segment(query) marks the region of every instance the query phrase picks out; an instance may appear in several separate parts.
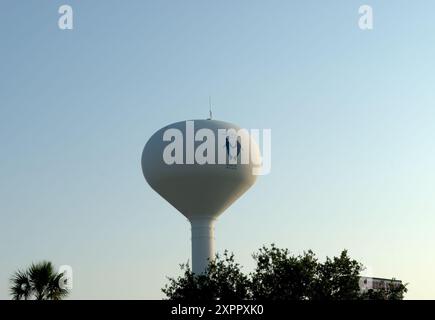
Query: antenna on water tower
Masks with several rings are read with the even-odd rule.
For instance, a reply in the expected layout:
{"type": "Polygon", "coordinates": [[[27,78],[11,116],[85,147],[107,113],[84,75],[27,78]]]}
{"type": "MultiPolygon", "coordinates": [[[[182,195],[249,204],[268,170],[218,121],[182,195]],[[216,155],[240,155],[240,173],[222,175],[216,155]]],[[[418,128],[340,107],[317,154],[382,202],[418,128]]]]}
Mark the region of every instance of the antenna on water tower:
{"type": "Polygon", "coordinates": [[[209,96],[209,118],[206,120],[212,120],[212,109],[211,96],[209,96]]]}

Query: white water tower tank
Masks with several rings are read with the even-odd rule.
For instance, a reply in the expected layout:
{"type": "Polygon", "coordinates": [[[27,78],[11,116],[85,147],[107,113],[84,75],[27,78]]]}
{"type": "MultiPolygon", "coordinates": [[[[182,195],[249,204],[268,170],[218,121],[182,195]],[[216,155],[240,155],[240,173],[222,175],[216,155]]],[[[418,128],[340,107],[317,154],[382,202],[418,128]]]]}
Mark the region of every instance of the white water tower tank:
{"type": "Polygon", "coordinates": [[[258,144],[249,136],[248,131],[239,131],[240,127],[227,122],[212,120],[193,120],[173,123],[155,132],[145,145],[142,155],[142,168],[145,179],[151,187],[187,218],[191,222],[192,240],[192,271],[196,274],[203,273],[210,259],[214,258],[214,223],[217,217],[250,188],[256,180],[257,176],[253,174],[253,169],[259,167],[261,160],[258,144]],[[206,140],[194,141],[194,135],[204,128],[211,130],[214,134],[215,163],[198,164],[194,158],[194,163],[188,163],[189,151],[194,150],[206,140]],[[182,148],[183,152],[182,163],[167,164],[163,156],[165,148],[176,139],[169,141],[164,141],[164,134],[169,129],[178,129],[182,134],[182,148]],[[249,161],[242,163],[241,156],[243,152],[249,152],[249,161]],[[238,131],[239,136],[231,137],[226,132],[231,129],[238,131]],[[223,152],[226,163],[222,164],[218,157],[219,152],[223,152]],[[232,153],[232,163],[237,156],[237,163],[229,164],[232,153]],[[193,133],[188,127],[193,128],[193,133]]]}

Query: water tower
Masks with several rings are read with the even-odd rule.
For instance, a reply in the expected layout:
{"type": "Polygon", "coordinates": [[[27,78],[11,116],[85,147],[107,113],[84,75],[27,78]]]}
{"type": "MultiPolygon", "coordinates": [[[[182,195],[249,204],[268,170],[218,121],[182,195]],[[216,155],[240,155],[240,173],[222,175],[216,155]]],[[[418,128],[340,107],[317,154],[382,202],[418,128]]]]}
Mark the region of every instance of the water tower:
{"type": "Polygon", "coordinates": [[[253,185],[256,180],[253,169],[258,167],[261,160],[258,145],[249,135],[247,131],[239,131],[240,127],[231,123],[209,119],[177,122],[169,125],[155,132],[146,144],[142,154],[142,168],[144,176],[150,186],[189,220],[191,224],[192,242],[192,271],[196,274],[202,273],[205,269],[209,259],[214,258],[214,224],[217,218],[221,214],[253,185]],[[206,140],[213,145],[213,149],[209,149],[205,152],[209,157],[214,153],[216,162],[198,163],[196,155],[204,152],[203,144],[206,140]],[[166,156],[174,157],[178,159],[169,165],[164,155],[166,151],[166,156]],[[177,147],[168,154],[169,145],[175,143],[179,139],[177,147]],[[205,131],[214,135],[213,140],[209,135],[205,135],[205,131]],[[243,157],[249,154],[248,161],[243,157]],[[238,135],[233,134],[237,131],[238,135]]]}

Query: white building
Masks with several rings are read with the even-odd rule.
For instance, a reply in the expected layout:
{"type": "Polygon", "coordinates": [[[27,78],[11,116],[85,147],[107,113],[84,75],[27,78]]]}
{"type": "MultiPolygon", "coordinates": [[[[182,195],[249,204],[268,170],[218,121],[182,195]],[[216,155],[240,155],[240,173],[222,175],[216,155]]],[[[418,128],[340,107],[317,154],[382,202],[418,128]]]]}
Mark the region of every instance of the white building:
{"type": "Polygon", "coordinates": [[[370,277],[361,276],[359,280],[359,286],[362,293],[371,289],[374,290],[387,289],[391,287],[391,286],[396,287],[401,285],[402,281],[401,280],[391,279],[382,278],[370,277]]]}

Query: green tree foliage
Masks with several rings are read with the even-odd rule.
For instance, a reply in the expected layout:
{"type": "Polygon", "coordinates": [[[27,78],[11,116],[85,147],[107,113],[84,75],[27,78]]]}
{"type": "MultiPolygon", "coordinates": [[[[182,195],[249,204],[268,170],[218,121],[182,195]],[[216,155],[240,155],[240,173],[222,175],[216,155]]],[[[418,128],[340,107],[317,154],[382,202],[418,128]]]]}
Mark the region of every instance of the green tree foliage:
{"type": "Polygon", "coordinates": [[[316,277],[318,263],[313,252],[309,251],[300,256],[291,256],[287,249],[279,249],[273,245],[269,248],[263,246],[253,257],[257,264],[255,272],[251,274],[251,282],[250,287],[253,299],[284,300],[305,300],[310,298],[313,288],[314,283],[313,281],[316,277]]]}
{"type": "Polygon", "coordinates": [[[312,293],[312,298],[318,300],[350,300],[359,299],[360,292],[359,283],[359,275],[363,268],[362,264],[354,260],[349,257],[346,250],[344,250],[339,257],[335,257],[330,260],[329,256],[323,264],[318,264],[316,278],[312,293]]]}
{"type": "Polygon", "coordinates": [[[59,284],[62,279],[63,274],[56,272],[52,263],[50,262],[44,261],[40,263],[32,264],[26,271],[18,271],[12,276],[11,281],[10,294],[14,300],[27,300],[31,299],[38,300],[60,300],[68,295],[68,290],[60,287],[59,284]]]}
{"type": "Polygon", "coordinates": [[[363,268],[362,264],[350,258],[346,250],[342,251],[339,257],[327,258],[325,262],[319,262],[314,253],[309,251],[297,256],[291,255],[287,249],[281,249],[272,244],[270,247],[263,246],[258,252],[253,255],[256,265],[255,271],[246,276],[241,270],[240,265],[235,262],[234,256],[226,251],[222,257],[218,255],[210,263],[204,274],[196,275],[191,272],[188,264],[180,265],[185,274],[175,279],[169,277],[169,283],[162,290],[169,300],[214,300],[218,299],[229,300],[263,299],[268,300],[344,300],[367,299],[402,299],[407,290],[405,285],[394,286],[379,291],[370,290],[361,294],[359,286],[359,276],[363,268]]]}
{"type": "Polygon", "coordinates": [[[216,255],[216,259],[210,262],[207,271],[202,275],[194,275],[191,270],[188,264],[182,264],[181,268],[184,272],[183,276],[178,277],[177,279],[169,278],[169,284],[165,286],[162,290],[170,299],[179,300],[204,300],[225,299],[238,300],[250,298],[249,293],[249,284],[248,277],[242,273],[238,264],[234,260],[234,255],[225,251],[223,256],[216,255]]]}

